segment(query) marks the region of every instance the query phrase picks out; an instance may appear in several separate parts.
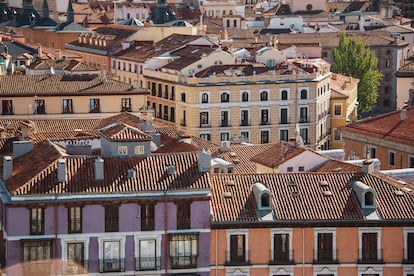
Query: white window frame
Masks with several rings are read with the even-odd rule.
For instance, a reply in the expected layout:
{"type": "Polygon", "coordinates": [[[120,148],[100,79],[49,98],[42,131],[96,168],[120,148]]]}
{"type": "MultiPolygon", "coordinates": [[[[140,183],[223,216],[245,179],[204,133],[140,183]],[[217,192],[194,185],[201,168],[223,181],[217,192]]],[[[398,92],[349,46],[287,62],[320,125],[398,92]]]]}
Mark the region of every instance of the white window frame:
{"type": "Polygon", "coordinates": [[[89,236],[69,234],[71,235],[66,237],[64,236],[61,237],[61,255],[63,260],[68,260],[67,251],[67,247],[69,243],[81,243],[81,241],[84,245],[84,267],[85,271],[88,271],[88,267],[89,251],[89,236]]]}
{"type": "Polygon", "coordinates": [[[282,228],[278,229],[271,229],[270,233],[271,247],[271,252],[270,259],[273,259],[274,253],[274,235],[277,234],[288,234],[289,236],[289,260],[292,260],[293,258],[292,254],[293,250],[292,246],[293,229],[289,228],[282,228]]]}
{"type": "Polygon", "coordinates": [[[328,274],[334,274],[332,275],[337,276],[337,267],[329,266],[331,267],[325,267],[327,266],[320,267],[314,266],[314,276],[319,276],[321,273],[321,275],[328,274]]]}
{"type": "Polygon", "coordinates": [[[226,141],[230,141],[230,137],[231,135],[229,131],[221,131],[220,134],[220,142],[226,141]],[[228,136],[228,139],[226,140],[221,140],[222,136],[222,134],[226,134],[227,132],[228,136]]]}
{"type": "Polygon", "coordinates": [[[279,99],[281,103],[286,102],[290,100],[290,88],[280,88],[279,91],[279,99]],[[282,99],[282,91],[285,90],[287,91],[287,99],[285,100],[282,99]]]}
{"type": "MultiPolygon", "coordinates": [[[[377,249],[378,251],[377,258],[380,259],[382,258],[382,252],[381,247],[382,249],[381,238],[381,232],[382,234],[381,228],[375,227],[370,228],[368,227],[363,227],[358,229],[359,240],[358,259],[362,259],[362,234],[365,233],[377,233],[377,249]]],[[[362,273],[366,273],[368,272],[364,272],[362,273]]],[[[379,272],[374,272],[377,273],[379,272]]]]}
{"type": "Polygon", "coordinates": [[[98,237],[98,241],[99,253],[98,251],[99,260],[102,260],[102,262],[99,262],[99,271],[103,271],[103,269],[101,266],[103,263],[104,256],[103,255],[103,249],[104,251],[103,243],[106,242],[118,242],[119,240],[120,246],[120,258],[121,262],[126,260],[125,259],[125,245],[126,237],[115,233],[114,235],[106,235],[102,237],[98,237]]]}
{"type": "Polygon", "coordinates": [[[249,106],[249,102],[251,101],[251,95],[250,90],[240,90],[240,101],[242,104],[246,104],[246,102],[249,106]],[[246,91],[248,95],[248,99],[247,101],[243,101],[243,93],[245,93],[246,91]]]}
{"type": "MultiPolygon", "coordinates": [[[[210,111],[208,110],[202,109],[204,110],[200,110],[199,113],[199,117],[201,120],[201,113],[206,112],[208,113],[208,120],[206,124],[202,124],[205,125],[209,125],[207,126],[211,127],[211,120],[210,111]]],[[[202,123],[200,119],[200,127],[202,123]]]]}
{"type": "Polygon", "coordinates": [[[128,155],[128,147],[126,146],[118,146],[117,151],[118,151],[118,155],[120,156],[124,156],[128,155]]]}
{"type": "Polygon", "coordinates": [[[293,268],[287,267],[280,267],[276,268],[271,268],[269,274],[269,276],[278,275],[285,275],[294,276],[293,272],[293,268]]]}
{"type": "Polygon", "coordinates": [[[396,151],[392,150],[389,150],[388,153],[388,166],[395,167],[396,165],[396,151]],[[392,152],[394,157],[393,160],[393,164],[391,164],[391,161],[390,156],[392,152]]]}
{"type": "Polygon", "coordinates": [[[302,108],[306,108],[306,122],[299,122],[302,123],[309,123],[310,121],[310,107],[307,105],[301,105],[299,106],[298,107],[298,116],[299,120],[298,121],[302,120],[301,119],[301,110],[302,108]]]}
{"type": "Polygon", "coordinates": [[[333,112],[333,116],[336,117],[342,117],[342,112],[343,114],[342,109],[342,104],[340,103],[335,103],[334,105],[333,112]],[[340,114],[338,115],[335,114],[336,106],[340,106],[340,114]]]}
{"type": "MultiPolygon", "coordinates": [[[[414,233],[414,227],[404,227],[404,242],[403,246],[404,250],[404,259],[405,261],[408,257],[408,251],[406,246],[408,241],[408,233],[414,233]]],[[[413,269],[413,274],[414,272],[414,267],[413,269]]]]}
{"type": "Polygon", "coordinates": [[[139,248],[140,243],[138,243],[142,240],[155,240],[156,244],[155,246],[156,246],[155,258],[157,258],[161,259],[161,242],[162,238],[161,234],[157,234],[151,233],[140,232],[139,235],[134,236],[135,248],[135,255],[138,260],[140,257],[139,253],[140,251],[140,246],[139,248]]]}
{"type": "Polygon", "coordinates": [[[358,276],[363,276],[367,274],[379,274],[377,275],[382,276],[383,272],[383,268],[380,266],[374,266],[370,265],[372,266],[360,266],[358,270],[358,276]]]}
{"type": "Polygon", "coordinates": [[[227,230],[226,236],[227,240],[227,253],[226,260],[229,261],[230,261],[230,256],[231,252],[230,248],[231,244],[230,237],[232,235],[245,235],[245,261],[247,261],[249,257],[248,254],[249,250],[248,246],[249,242],[249,231],[247,230],[240,229],[236,230],[227,230]]]}
{"type": "Polygon", "coordinates": [[[136,155],[143,155],[145,152],[145,147],[142,145],[138,145],[140,146],[135,146],[134,151],[136,155]]]}
{"type": "Polygon", "coordinates": [[[240,132],[240,136],[242,136],[242,132],[246,132],[248,135],[248,137],[244,137],[247,138],[248,141],[250,141],[250,134],[251,136],[250,130],[241,130],[240,132]]]}
{"type": "Polygon", "coordinates": [[[288,137],[287,136],[287,141],[285,142],[289,142],[289,128],[280,128],[279,131],[279,141],[281,141],[281,131],[287,131],[288,137]]]}
{"type": "Polygon", "coordinates": [[[210,91],[200,91],[199,99],[199,103],[203,105],[211,103],[211,98],[210,91]],[[203,94],[207,94],[207,96],[208,98],[206,103],[203,103],[203,94]]]}
{"type": "Polygon", "coordinates": [[[281,111],[282,109],[286,109],[287,111],[287,122],[290,123],[290,110],[289,106],[281,106],[279,109],[279,113],[278,111],[279,117],[279,122],[277,123],[281,123],[281,111]]]}
{"type": "Polygon", "coordinates": [[[229,90],[224,90],[226,91],[220,91],[220,103],[223,104],[227,104],[231,102],[231,94],[229,90]],[[228,94],[229,100],[228,102],[223,102],[221,101],[223,93],[224,94],[228,94]]]}
{"type": "MultiPolygon", "coordinates": [[[[314,249],[316,255],[315,257],[314,255],[315,259],[319,252],[317,251],[318,249],[318,234],[321,233],[332,233],[332,256],[333,260],[335,260],[337,259],[336,252],[336,228],[315,228],[314,231],[314,249]]],[[[328,273],[332,273],[334,272],[330,272],[328,273]]],[[[320,273],[322,272],[317,272],[320,273]]]]}
{"type": "Polygon", "coordinates": [[[305,101],[310,99],[310,94],[309,94],[310,92],[309,87],[298,87],[298,100],[301,101],[305,101]],[[307,95],[306,99],[302,99],[301,96],[301,94],[302,90],[306,90],[307,94],[307,95]]]}
{"type": "Polygon", "coordinates": [[[339,129],[338,128],[334,128],[333,131],[333,140],[336,141],[341,141],[341,134],[339,129]],[[338,140],[336,135],[338,132],[339,138],[338,140]]]}
{"type": "Polygon", "coordinates": [[[262,106],[267,106],[269,104],[270,100],[270,89],[259,89],[259,101],[260,101],[262,106]],[[266,92],[267,94],[267,100],[263,101],[262,102],[261,96],[263,92],[266,92]]]}
{"type": "Polygon", "coordinates": [[[239,276],[241,275],[246,276],[250,276],[250,270],[249,268],[233,267],[229,267],[231,268],[226,268],[226,276],[239,276]]]}

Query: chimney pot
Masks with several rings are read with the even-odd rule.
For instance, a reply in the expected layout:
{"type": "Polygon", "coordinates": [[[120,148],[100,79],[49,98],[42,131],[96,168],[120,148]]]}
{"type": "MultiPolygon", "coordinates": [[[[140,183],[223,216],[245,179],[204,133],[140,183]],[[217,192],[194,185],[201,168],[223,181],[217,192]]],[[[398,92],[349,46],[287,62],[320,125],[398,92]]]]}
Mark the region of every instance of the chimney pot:
{"type": "Polygon", "coordinates": [[[3,180],[7,180],[8,178],[12,177],[13,167],[13,158],[10,156],[4,156],[3,161],[3,180]]]}
{"type": "Polygon", "coordinates": [[[403,121],[406,119],[406,115],[407,111],[406,109],[401,109],[400,116],[400,120],[403,121]]]}
{"type": "Polygon", "coordinates": [[[367,159],[363,161],[363,173],[367,174],[372,172],[374,169],[374,163],[372,159],[367,159]]]}
{"type": "Polygon", "coordinates": [[[58,182],[65,182],[67,181],[67,177],[66,160],[64,159],[59,159],[58,161],[58,165],[57,172],[58,182]]]}
{"type": "Polygon", "coordinates": [[[94,167],[95,179],[96,180],[104,180],[104,160],[100,157],[99,157],[95,159],[94,167]]]}

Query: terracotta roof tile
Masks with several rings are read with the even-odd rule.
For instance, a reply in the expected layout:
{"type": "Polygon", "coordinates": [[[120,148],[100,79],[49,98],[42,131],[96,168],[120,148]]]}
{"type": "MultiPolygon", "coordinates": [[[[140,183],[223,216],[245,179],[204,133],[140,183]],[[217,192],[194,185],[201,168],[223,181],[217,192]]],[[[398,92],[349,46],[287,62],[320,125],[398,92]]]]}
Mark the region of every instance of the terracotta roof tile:
{"type": "Polygon", "coordinates": [[[285,142],[281,142],[274,145],[270,148],[252,157],[251,161],[264,165],[271,168],[275,168],[282,163],[298,155],[307,150],[302,147],[297,147],[289,143],[285,142]]]}
{"type": "Polygon", "coordinates": [[[108,140],[113,141],[118,141],[116,142],[123,141],[149,141],[151,140],[151,136],[147,134],[136,128],[131,127],[124,124],[117,124],[115,125],[102,130],[101,131],[100,133],[104,135],[108,140]]]}

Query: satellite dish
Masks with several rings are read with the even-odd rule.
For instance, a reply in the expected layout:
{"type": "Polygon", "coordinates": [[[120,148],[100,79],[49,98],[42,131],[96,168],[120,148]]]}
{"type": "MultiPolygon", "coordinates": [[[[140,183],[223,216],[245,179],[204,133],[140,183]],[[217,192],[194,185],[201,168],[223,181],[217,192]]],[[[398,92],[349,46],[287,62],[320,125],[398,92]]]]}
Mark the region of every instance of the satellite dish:
{"type": "Polygon", "coordinates": [[[55,75],[55,71],[54,67],[51,67],[50,70],[51,74],[54,75],[55,75]]]}

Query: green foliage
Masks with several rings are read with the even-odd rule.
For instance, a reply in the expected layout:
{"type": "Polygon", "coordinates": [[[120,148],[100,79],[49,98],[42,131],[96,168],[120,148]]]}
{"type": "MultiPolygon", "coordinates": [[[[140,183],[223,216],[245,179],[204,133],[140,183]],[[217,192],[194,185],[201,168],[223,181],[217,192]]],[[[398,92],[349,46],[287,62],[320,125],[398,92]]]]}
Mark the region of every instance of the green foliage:
{"type": "Polygon", "coordinates": [[[359,112],[369,112],[376,103],[378,95],[378,88],[383,75],[377,68],[378,60],[374,54],[367,48],[362,40],[354,37],[347,37],[345,33],[341,33],[340,38],[339,47],[333,50],[333,54],[334,60],[332,69],[333,71],[347,76],[351,76],[360,80],[358,87],[358,100],[359,104],[358,109],[359,112]]]}

